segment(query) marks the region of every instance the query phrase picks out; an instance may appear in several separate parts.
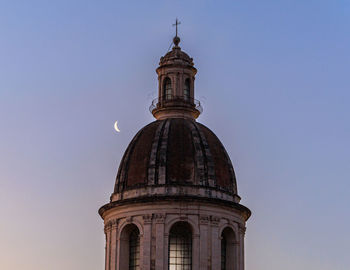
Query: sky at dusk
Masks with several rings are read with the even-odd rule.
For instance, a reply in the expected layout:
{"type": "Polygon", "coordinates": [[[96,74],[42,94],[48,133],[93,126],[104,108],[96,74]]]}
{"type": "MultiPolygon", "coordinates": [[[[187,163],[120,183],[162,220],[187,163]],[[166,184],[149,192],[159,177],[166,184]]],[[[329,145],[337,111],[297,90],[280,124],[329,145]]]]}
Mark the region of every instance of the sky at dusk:
{"type": "Polygon", "coordinates": [[[350,0],[289,0],[177,1],[58,0],[46,1],[0,0],[0,270],[91,270],[104,269],[104,244],[103,222],[96,211],[109,201],[120,160],[128,144],[139,129],[154,120],[148,108],[157,91],[157,77],[155,71],[160,57],[167,52],[175,31],[172,26],[177,16],[181,22],[179,32],[181,48],[193,58],[198,72],[195,83],[195,95],[202,103],[204,111],[198,120],[216,133],[228,151],[235,169],[241,203],[251,209],[252,215],[247,224],[245,248],[246,270],[348,270],[350,266],[350,139],[350,53],[350,0]],[[121,133],[114,132],[113,125],[117,119],[121,133]]]}

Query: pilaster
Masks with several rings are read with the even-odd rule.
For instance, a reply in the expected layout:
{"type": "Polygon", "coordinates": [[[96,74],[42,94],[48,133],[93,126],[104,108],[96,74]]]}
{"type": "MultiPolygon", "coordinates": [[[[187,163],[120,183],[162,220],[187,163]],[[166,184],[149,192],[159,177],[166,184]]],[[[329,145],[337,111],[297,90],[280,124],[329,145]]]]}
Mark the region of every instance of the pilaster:
{"type": "Polygon", "coordinates": [[[200,215],[199,217],[200,231],[200,244],[199,248],[200,252],[200,269],[208,269],[209,265],[209,257],[208,250],[210,245],[209,242],[208,228],[209,220],[209,216],[207,215],[200,215]]]}
{"type": "Polygon", "coordinates": [[[154,216],[155,220],[156,232],[156,254],[155,269],[158,270],[163,270],[164,268],[164,259],[165,255],[164,248],[165,250],[164,243],[165,222],[166,215],[164,214],[155,214],[154,216]]]}
{"type": "Polygon", "coordinates": [[[142,265],[142,269],[145,270],[150,270],[151,252],[151,235],[152,219],[152,215],[150,214],[146,214],[148,215],[143,215],[143,227],[144,231],[143,238],[143,248],[142,265]]]}
{"type": "Polygon", "coordinates": [[[104,230],[106,237],[106,244],[105,261],[105,270],[110,270],[110,266],[111,242],[111,231],[112,227],[110,222],[107,222],[105,225],[104,230]]]}
{"type": "Polygon", "coordinates": [[[111,231],[110,254],[110,270],[116,270],[117,256],[117,239],[118,221],[116,220],[112,220],[111,223],[111,231]]]}
{"type": "Polygon", "coordinates": [[[239,270],[244,270],[245,265],[244,264],[244,240],[246,229],[245,225],[239,224],[239,249],[240,253],[239,260],[240,261],[239,266],[239,270]]]}
{"type": "Polygon", "coordinates": [[[212,264],[211,269],[214,270],[220,270],[221,268],[221,243],[219,235],[219,230],[218,226],[220,221],[220,218],[216,216],[210,216],[211,234],[211,245],[212,249],[211,252],[211,258],[212,264]]]}
{"type": "Polygon", "coordinates": [[[193,234],[193,246],[192,248],[193,252],[192,257],[193,255],[193,269],[201,269],[199,268],[200,262],[200,248],[198,248],[200,243],[200,234],[193,234]]]}

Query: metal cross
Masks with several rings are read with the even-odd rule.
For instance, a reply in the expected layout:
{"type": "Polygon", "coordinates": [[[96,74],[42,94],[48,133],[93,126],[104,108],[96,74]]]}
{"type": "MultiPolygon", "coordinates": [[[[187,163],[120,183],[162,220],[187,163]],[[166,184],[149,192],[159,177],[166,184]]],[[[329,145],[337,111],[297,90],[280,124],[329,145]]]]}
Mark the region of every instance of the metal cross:
{"type": "Polygon", "coordinates": [[[172,25],[175,26],[176,26],[176,36],[177,38],[178,30],[178,25],[182,23],[179,21],[178,20],[176,17],[176,23],[172,25]]]}

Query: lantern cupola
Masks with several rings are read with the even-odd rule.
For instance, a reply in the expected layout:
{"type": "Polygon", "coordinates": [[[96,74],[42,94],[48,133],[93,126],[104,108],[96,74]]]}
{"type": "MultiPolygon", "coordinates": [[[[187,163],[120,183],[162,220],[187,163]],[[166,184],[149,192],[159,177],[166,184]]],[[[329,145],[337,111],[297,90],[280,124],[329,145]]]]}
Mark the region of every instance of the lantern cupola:
{"type": "Polygon", "coordinates": [[[171,51],[170,51],[160,58],[159,66],[156,70],[158,77],[158,97],[152,103],[150,107],[150,111],[157,120],[162,120],[168,118],[185,118],[196,119],[202,111],[202,108],[199,101],[194,98],[194,83],[197,70],[194,66],[193,59],[186,53],[182,51],[179,45],[181,39],[176,35],[173,40],[173,46],[171,51]]]}

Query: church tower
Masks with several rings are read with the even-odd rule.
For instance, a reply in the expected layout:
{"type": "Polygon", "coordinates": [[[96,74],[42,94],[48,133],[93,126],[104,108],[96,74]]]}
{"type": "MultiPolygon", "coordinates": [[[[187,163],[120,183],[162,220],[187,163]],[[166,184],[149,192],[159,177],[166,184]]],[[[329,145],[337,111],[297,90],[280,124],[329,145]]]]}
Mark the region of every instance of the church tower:
{"type": "Polygon", "coordinates": [[[210,129],[196,121],[202,110],[200,102],[195,99],[195,76],[197,71],[191,58],[179,47],[180,39],[176,34],[171,51],[161,58],[157,70],[159,86],[157,99],[152,102],[150,110],[156,120],[142,128],[134,137],[127,148],[121,161],[117,175],[114,190],[108,203],[100,208],[99,213],[104,220],[106,241],[105,270],[244,270],[244,244],[245,224],[251,214],[250,210],[239,203],[235,173],[229,157],[222,143],[210,129]]]}

